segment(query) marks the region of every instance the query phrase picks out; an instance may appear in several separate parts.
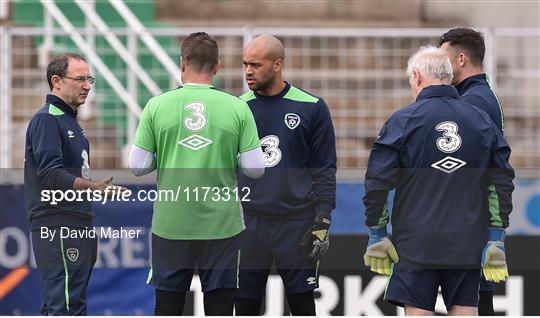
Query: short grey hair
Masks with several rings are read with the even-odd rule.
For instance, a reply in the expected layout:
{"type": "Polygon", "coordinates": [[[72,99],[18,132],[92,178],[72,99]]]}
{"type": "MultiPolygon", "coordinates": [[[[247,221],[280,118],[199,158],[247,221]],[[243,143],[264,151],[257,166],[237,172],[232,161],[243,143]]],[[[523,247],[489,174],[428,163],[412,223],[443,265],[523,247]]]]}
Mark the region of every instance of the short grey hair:
{"type": "Polygon", "coordinates": [[[412,79],[414,67],[419,71],[421,75],[427,78],[440,80],[445,84],[451,84],[453,74],[451,62],[445,52],[440,49],[430,45],[423,46],[409,58],[408,62],[407,71],[406,73],[410,82],[412,79]]]}

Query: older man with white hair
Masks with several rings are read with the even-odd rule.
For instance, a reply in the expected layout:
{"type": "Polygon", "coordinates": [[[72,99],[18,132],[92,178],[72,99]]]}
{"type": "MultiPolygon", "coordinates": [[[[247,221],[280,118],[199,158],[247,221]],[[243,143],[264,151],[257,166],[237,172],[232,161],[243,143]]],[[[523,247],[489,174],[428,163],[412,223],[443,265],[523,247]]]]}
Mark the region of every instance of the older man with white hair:
{"type": "Polygon", "coordinates": [[[370,237],[364,259],[366,265],[379,274],[391,275],[384,299],[405,309],[406,315],[431,315],[434,310],[439,286],[449,315],[477,315],[478,291],[481,263],[502,281],[508,276],[504,251],[504,230],[508,225],[508,216],[512,209],[511,196],[513,189],[514,172],[508,161],[510,150],[500,131],[487,113],[461,100],[455,88],[451,86],[452,68],[450,61],[443,51],[430,45],[419,49],[409,60],[407,72],[415,102],[393,114],[385,124],[372,148],[365,179],[365,195],[363,199],[366,209],[366,221],[370,237]],[[388,238],[386,227],[390,218],[387,203],[388,191],[395,189],[392,216],[392,239],[388,238]],[[486,227],[496,229],[500,236],[486,238],[486,227]]]}

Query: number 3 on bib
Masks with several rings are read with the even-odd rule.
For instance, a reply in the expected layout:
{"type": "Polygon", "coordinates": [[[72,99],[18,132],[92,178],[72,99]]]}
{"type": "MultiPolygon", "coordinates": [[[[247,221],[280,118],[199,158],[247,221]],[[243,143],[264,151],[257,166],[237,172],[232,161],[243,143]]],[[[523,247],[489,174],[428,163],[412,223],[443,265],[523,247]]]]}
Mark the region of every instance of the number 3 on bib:
{"type": "Polygon", "coordinates": [[[282,153],[278,146],[279,146],[279,138],[274,135],[268,135],[261,139],[260,141],[265,157],[265,167],[273,167],[277,165],[280,161],[282,157],[282,153]]]}
{"type": "Polygon", "coordinates": [[[81,175],[83,179],[90,180],[90,169],[88,151],[87,153],[86,149],[83,149],[81,153],[81,158],[83,159],[83,163],[81,167],[81,175]]]}
{"type": "Polygon", "coordinates": [[[457,134],[458,130],[458,127],[456,123],[449,121],[441,122],[434,128],[438,131],[444,132],[442,137],[437,139],[436,144],[439,150],[445,153],[452,153],[456,151],[461,147],[462,141],[461,137],[457,134]]]}
{"type": "Polygon", "coordinates": [[[187,117],[183,120],[184,127],[193,132],[196,132],[202,129],[206,126],[207,120],[205,113],[205,105],[201,103],[192,103],[185,106],[184,108],[192,111],[192,113],[187,117]]]}

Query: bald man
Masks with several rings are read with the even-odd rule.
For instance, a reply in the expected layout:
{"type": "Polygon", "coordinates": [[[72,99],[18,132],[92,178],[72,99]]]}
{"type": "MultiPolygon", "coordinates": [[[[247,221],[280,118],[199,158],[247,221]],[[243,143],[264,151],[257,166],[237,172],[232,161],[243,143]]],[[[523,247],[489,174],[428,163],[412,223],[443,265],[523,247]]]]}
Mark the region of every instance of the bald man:
{"type": "Polygon", "coordinates": [[[244,50],[243,61],[246,81],[251,91],[239,97],[247,102],[255,118],[265,158],[266,173],[262,178],[255,180],[242,176],[238,177],[240,186],[251,188],[250,202],[242,201],[246,226],[241,251],[239,289],[235,302],[236,315],[260,315],[270,269],[274,261],[284,284],[290,309],[293,315],[315,315],[314,289],[318,287],[318,262],[329,246],[328,235],[331,219],[331,212],[335,207],[336,183],[335,179],[336,165],[335,137],[331,118],[327,105],[322,99],[293,86],[283,80],[284,47],[278,39],[270,35],[262,35],[253,40],[244,50]]]}

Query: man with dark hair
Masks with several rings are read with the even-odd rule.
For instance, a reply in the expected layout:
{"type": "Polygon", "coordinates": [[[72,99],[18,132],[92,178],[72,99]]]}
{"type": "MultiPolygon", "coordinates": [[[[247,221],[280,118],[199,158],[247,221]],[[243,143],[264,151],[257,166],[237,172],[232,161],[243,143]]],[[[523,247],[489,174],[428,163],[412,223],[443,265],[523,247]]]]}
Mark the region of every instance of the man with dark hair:
{"type": "Polygon", "coordinates": [[[157,169],[158,189],[183,194],[173,201],[161,200],[155,201],[152,225],[152,252],[151,269],[148,281],[155,289],[155,315],[182,315],[186,294],[189,290],[194,271],[197,266],[204,296],[204,310],[206,315],[233,315],[233,293],[238,287],[237,271],[240,254],[240,242],[244,226],[239,199],[245,197],[244,190],[237,188],[236,167],[251,178],[259,178],[264,172],[264,160],[254,119],[246,103],[238,98],[218,90],[212,86],[213,77],[218,71],[218,47],[216,41],[206,33],[199,32],[189,35],[182,43],[181,68],[184,84],[180,87],[150,99],[144,109],[129,156],[129,166],[133,174],[140,176],[157,169]]]}
{"type": "Polygon", "coordinates": [[[240,177],[239,184],[250,187],[252,195],[250,202],[243,202],[246,230],[242,245],[240,265],[240,288],[235,303],[236,315],[260,315],[270,269],[274,262],[284,284],[291,315],[315,315],[314,289],[318,288],[319,261],[329,247],[329,231],[332,211],[335,207],[336,169],[335,135],[329,110],[324,100],[283,81],[282,72],[285,52],[282,43],[272,35],[261,35],[255,39],[244,49],[243,60],[246,81],[251,91],[239,97],[246,101],[254,114],[265,155],[266,175],[258,181],[240,177]]]}
{"type": "MultiPolygon", "coordinates": [[[[455,28],[442,35],[439,41],[439,44],[449,57],[452,65],[454,77],[452,83],[455,87],[463,100],[481,109],[487,113],[503,133],[504,121],[502,109],[498,99],[490,87],[487,75],[481,70],[485,52],[485,47],[483,34],[474,30],[467,28],[455,28]]],[[[494,283],[490,281],[486,281],[482,275],[479,296],[479,315],[495,315],[493,305],[494,283]]]]}
{"type": "Polygon", "coordinates": [[[488,77],[483,71],[482,65],[485,53],[485,47],[483,34],[474,30],[467,28],[456,28],[449,31],[441,36],[439,43],[440,47],[446,52],[450,59],[452,65],[454,77],[452,83],[458,91],[462,99],[486,112],[492,119],[500,130],[503,131],[504,122],[502,108],[496,96],[489,86],[488,77]]]}
{"type": "Polygon", "coordinates": [[[45,104],[31,119],[26,134],[24,174],[26,205],[28,209],[33,249],[44,295],[42,311],[43,315],[85,315],[87,311],[86,290],[96,257],[97,249],[97,238],[74,237],[64,238],[60,235],[74,229],[92,229],[93,215],[92,204],[82,196],[83,201],[65,200],[54,203],[42,195],[51,191],[91,190],[102,191],[111,186],[112,176],[97,182],[90,181],[89,144],[84,132],[77,121],[77,110],[85,102],[94,80],[85,59],[78,54],[64,53],[51,60],[47,68],[47,80],[51,89],[51,94],[47,95],[45,104]]]}
{"type": "Polygon", "coordinates": [[[200,72],[212,72],[213,68],[219,63],[218,46],[216,41],[203,32],[199,32],[197,33],[193,33],[184,40],[181,47],[181,51],[182,59],[188,61],[193,70],[200,72]]]}

